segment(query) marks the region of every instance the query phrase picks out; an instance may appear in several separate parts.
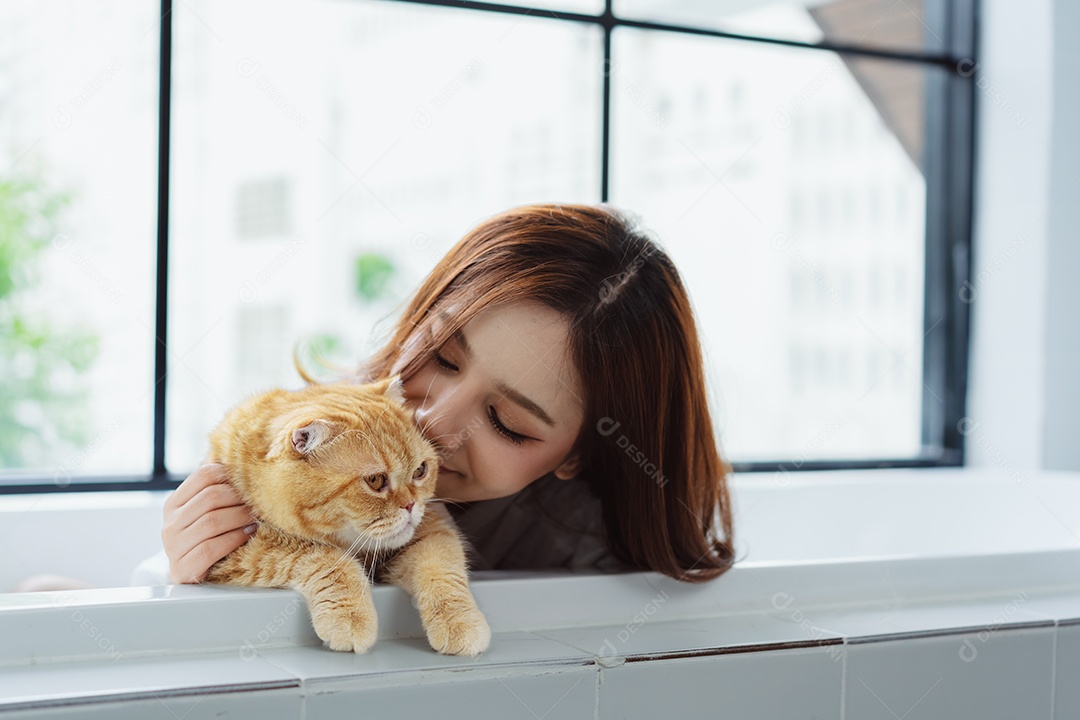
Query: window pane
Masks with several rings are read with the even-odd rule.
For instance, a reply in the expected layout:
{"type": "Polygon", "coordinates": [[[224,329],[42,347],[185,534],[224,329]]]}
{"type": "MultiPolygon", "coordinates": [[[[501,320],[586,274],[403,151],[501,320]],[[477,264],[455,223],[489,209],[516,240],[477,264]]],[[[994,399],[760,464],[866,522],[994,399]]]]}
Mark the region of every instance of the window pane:
{"type": "Polygon", "coordinates": [[[121,0],[86,3],[75,0],[7,1],[0,10],[0,262],[0,482],[24,482],[36,476],[64,485],[86,474],[149,472],[152,464],[152,436],[154,325],[154,261],[156,210],[158,67],[158,14],[156,4],[121,0]]]}
{"type": "Polygon", "coordinates": [[[168,389],[168,466],[179,473],[193,466],[206,453],[206,435],[229,407],[256,390],[301,385],[290,360],[294,340],[319,336],[335,360],[352,363],[372,353],[401,303],[452,244],[484,217],[511,206],[538,201],[599,202],[601,73],[580,70],[598,67],[603,41],[598,27],[528,17],[391,3],[355,2],[186,2],[175,12],[169,346],[171,364],[168,389]]]}
{"type": "Polygon", "coordinates": [[[924,254],[926,188],[923,163],[926,69],[914,65],[865,60],[846,61],[834,53],[620,29],[613,39],[613,202],[641,212],[684,274],[702,326],[725,448],[736,461],[911,456],[920,451],[921,425],[924,254]]]}
{"type": "Polygon", "coordinates": [[[914,51],[943,52],[945,48],[945,20],[948,0],[787,0],[696,0],[673,3],[668,0],[614,0],[615,14],[621,18],[706,27],[727,32],[812,43],[832,43],[914,51]]]}

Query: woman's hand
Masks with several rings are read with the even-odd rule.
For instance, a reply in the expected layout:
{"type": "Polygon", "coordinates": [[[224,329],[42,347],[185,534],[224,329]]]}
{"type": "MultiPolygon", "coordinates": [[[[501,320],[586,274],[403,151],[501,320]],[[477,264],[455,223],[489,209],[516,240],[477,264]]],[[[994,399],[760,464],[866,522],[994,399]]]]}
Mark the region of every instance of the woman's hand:
{"type": "Polygon", "coordinates": [[[245,543],[255,530],[253,515],[234,488],[228,484],[225,466],[217,463],[201,465],[179,485],[164,503],[162,541],[170,566],[170,580],[174,583],[200,583],[213,564],[245,543]]]}

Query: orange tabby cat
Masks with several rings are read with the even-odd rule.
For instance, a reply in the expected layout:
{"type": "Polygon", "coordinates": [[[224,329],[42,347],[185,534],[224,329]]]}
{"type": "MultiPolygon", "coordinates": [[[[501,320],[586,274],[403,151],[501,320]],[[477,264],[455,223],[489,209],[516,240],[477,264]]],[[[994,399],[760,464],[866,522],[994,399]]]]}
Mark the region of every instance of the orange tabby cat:
{"type": "Polygon", "coordinates": [[[230,482],[259,519],[254,537],[208,570],[207,582],[252,586],[294,588],[306,598],[316,634],[333,650],[366,652],[376,640],[376,614],[366,568],[375,568],[377,579],[398,585],[414,597],[431,647],[442,653],[475,656],[488,648],[491,632],[468,587],[466,559],[462,539],[445,509],[437,503],[425,507],[435,491],[439,456],[416,427],[404,400],[399,376],[364,385],[311,385],[299,391],[274,390],[248,399],[229,412],[210,436],[211,461],[225,464],[230,482]]]}

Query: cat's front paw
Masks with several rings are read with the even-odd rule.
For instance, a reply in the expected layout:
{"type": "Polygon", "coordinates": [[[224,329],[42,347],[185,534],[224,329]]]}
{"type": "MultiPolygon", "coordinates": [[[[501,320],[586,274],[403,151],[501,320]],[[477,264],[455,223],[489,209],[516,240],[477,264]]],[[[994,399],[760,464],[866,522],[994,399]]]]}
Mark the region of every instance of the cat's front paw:
{"type": "Polygon", "coordinates": [[[377,619],[373,608],[340,606],[332,608],[317,609],[313,614],[312,621],[316,633],[330,649],[343,652],[366,653],[371,647],[377,638],[377,619]]]}
{"type": "Polygon", "coordinates": [[[482,613],[475,606],[464,609],[448,607],[434,611],[424,624],[431,647],[440,653],[452,655],[475,656],[488,649],[491,637],[490,627],[482,613]]]}

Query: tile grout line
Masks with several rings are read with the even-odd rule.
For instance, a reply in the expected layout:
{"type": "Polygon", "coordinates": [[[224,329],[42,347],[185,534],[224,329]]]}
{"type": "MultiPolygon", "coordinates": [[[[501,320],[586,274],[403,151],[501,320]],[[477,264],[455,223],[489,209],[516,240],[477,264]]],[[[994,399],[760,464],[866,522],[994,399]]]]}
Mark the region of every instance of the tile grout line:
{"type": "Polygon", "coordinates": [[[845,637],[842,647],[843,651],[842,662],[841,682],[840,689],[840,720],[845,720],[846,708],[846,687],[848,668],[848,662],[849,646],[845,637]]]}
{"type": "Polygon", "coordinates": [[[1057,654],[1058,636],[1060,632],[1060,626],[1055,619],[1055,629],[1053,634],[1053,638],[1051,654],[1051,674],[1050,697],[1050,716],[1051,720],[1056,717],[1056,704],[1055,700],[1056,692],[1056,681],[1057,671],[1056,664],[1057,654]]]}
{"type": "MultiPolygon", "coordinates": [[[[858,645],[899,641],[915,639],[932,638],[976,634],[984,630],[986,625],[978,626],[960,626],[936,628],[924,630],[915,630],[891,632],[872,635],[868,634],[844,637],[845,644],[858,645]]],[[[1039,628],[1056,627],[1056,620],[1048,618],[1044,620],[1035,620],[1001,624],[995,628],[995,632],[1035,629],[1039,628]]]]}
{"type": "Polygon", "coordinates": [[[594,701],[594,720],[600,720],[600,696],[603,667],[597,662],[596,669],[595,694],[594,701]]]}

